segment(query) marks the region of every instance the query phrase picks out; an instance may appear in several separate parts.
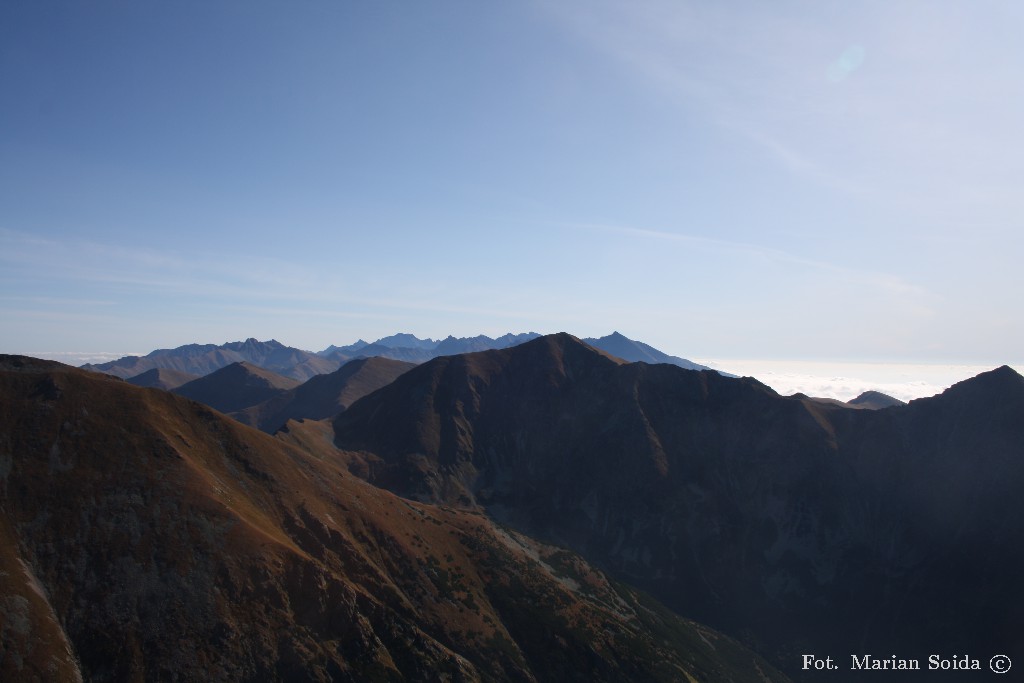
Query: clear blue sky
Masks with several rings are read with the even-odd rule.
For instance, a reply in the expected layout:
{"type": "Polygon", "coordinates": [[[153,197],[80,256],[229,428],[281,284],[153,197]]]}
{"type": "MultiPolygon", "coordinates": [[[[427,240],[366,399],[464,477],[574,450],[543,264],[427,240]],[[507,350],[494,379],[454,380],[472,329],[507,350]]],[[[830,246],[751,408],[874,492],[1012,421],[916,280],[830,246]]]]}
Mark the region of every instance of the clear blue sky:
{"type": "Polygon", "coordinates": [[[219,343],[254,336],[314,350],[403,331],[431,337],[529,331],[601,336],[615,329],[680,356],[1020,362],[1024,345],[1024,129],[1024,2],[700,2],[635,0],[200,2],[51,2],[9,0],[0,4],[0,351],[144,352],[194,341],[219,343]]]}

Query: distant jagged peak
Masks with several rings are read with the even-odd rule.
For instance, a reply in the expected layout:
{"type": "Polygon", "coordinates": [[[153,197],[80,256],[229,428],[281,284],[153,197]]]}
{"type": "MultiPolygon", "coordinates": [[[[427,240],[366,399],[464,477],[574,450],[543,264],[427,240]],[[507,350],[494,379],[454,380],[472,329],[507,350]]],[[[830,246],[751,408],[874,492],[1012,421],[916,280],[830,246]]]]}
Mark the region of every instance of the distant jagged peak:
{"type": "MultiPolygon", "coordinates": [[[[347,346],[330,346],[325,350],[315,353],[285,345],[275,339],[260,341],[254,337],[218,345],[193,343],[170,349],[158,349],[143,357],[130,356],[96,365],[83,365],[84,369],[108,373],[124,378],[134,377],[155,367],[164,367],[200,376],[206,375],[231,363],[243,360],[297,379],[304,379],[336,370],[340,364],[360,356],[384,356],[419,364],[435,357],[514,347],[541,337],[537,332],[516,333],[508,332],[495,339],[483,334],[472,337],[457,337],[450,335],[443,339],[421,339],[412,333],[400,332],[369,343],[362,339],[347,346]]],[[[583,341],[613,356],[630,362],[667,363],[693,370],[709,369],[684,359],[666,354],[644,343],[632,340],[616,331],[605,337],[583,341]]]]}
{"type": "Polygon", "coordinates": [[[517,334],[509,332],[493,340],[500,348],[504,348],[526,342],[541,336],[538,332],[531,331],[517,334]]]}
{"type": "Polygon", "coordinates": [[[451,355],[490,349],[498,349],[511,347],[539,337],[539,333],[533,331],[522,333],[507,332],[496,339],[484,334],[468,337],[458,337],[452,334],[442,338],[434,339],[430,338],[420,339],[415,334],[403,332],[383,337],[373,342],[367,342],[361,339],[352,344],[341,346],[332,344],[316,354],[323,357],[355,357],[363,355],[390,355],[399,359],[421,362],[440,355],[451,355]]]}
{"type": "Polygon", "coordinates": [[[228,342],[222,345],[222,347],[234,350],[259,348],[266,347],[277,349],[286,347],[275,339],[271,339],[267,341],[261,341],[253,337],[250,337],[243,341],[228,342]]]}
{"type": "Polygon", "coordinates": [[[356,350],[369,345],[370,343],[360,338],[355,342],[351,344],[343,346],[340,346],[332,344],[323,350],[318,352],[319,355],[324,355],[337,350],[356,350]]]}
{"type": "Polygon", "coordinates": [[[402,332],[375,340],[374,344],[391,348],[397,348],[432,349],[437,346],[439,342],[429,338],[421,339],[410,333],[402,332]]]}
{"type": "Polygon", "coordinates": [[[320,351],[315,352],[317,356],[324,357],[330,357],[334,355],[349,356],[369,346],[374,346],[361,338],[352,344],[341,346],[333,344],[320,351]]]}
{"type": "Polygon", "coordinates": [[[478,351],[495,349],[499,346],[496,341],[488,336],[480,334],[474,337],[457,338],[451,335],[441,341],[434,347],[433,352],[438,355],[453,355],[478,351]]]}

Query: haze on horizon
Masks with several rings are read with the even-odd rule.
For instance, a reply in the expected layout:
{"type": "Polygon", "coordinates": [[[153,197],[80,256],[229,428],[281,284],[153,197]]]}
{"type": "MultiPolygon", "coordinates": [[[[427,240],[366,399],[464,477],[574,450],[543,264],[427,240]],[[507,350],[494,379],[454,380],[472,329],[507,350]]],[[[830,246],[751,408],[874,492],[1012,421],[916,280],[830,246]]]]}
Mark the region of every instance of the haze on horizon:
{"type": "Polygon", "coordinates": [[[270,3],[3,3],[0,13],[0,352],[119,353],[258,337],[314,350],[405,331],[424,337],[567,331],[582,338],[616,330],[683,358],[831,359],[1000,365],[1021,363],[1024,333],[1020,312],[1024,165],[1021,4],[1008,2],[730,3],[605,0],[494,4],[447,0],[422,4],[310,2],[299,6],[270,3]]]}

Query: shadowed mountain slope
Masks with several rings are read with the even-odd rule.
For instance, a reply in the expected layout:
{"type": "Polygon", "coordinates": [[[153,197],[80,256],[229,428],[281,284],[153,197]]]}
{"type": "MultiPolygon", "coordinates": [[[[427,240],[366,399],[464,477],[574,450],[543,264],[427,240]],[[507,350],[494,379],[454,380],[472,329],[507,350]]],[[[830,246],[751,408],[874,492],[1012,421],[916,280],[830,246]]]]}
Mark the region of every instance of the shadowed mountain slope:
{"type": "Polygon", "coordinates": [[[259,404],[230,414],[234,419],[272,434],[290,419],[308,419],[317,420],[335,416],[359,398],[388,384],[416,365],[381,357],[372,357],[350,361],[333,373],[314,377],[300,385],[259,404]]]}
{"type": "MultiPolygon", "coordinates": [[[[797,676],[800,652],[896,652],[903,656],[936,652],[1024,652],[1024,590],[1018,578],[1024,566],[1024,504],[1024,379],[1006,366],[953,387],[940,396],[882,410],[866,410],[780,395],[755,380],[639,363],[620,365],[569,335],[553,335],[510,349],[439,359],[413,369],[388,386],[354,404],[334,421],[336,445],[362,453],[350,470],[403,495],[485,509],[491,516],[537,537],[568,546],[684,613],[741,637],[797,676]]],[[[858,676],[842,671],[822,680],[858,680],[858,676]]]]}
{"type": "Polygon", "coordinates": [[[133,377],[128,378],[127,381],[135,386],[159,388],[165,390],[172,390],[194,380],[199,379],[198,375],[166,368],[153,368],[133,377]]]}
{"type": "Polygon", "coordinates": [[[201,402],[222,412],[229,412],[241,410],[281,395],[300,385],[297,380],[282,376],[258,366],[245,362],[235,363],[174,389],[173,393],[201,402]]]}
{"type": "Polygon", "coordinates": [[[347,457],[321,440],[312,453],[249,428],[190,400],[45,361],[0,355],[0,619],[2,680],[432,681],[782,681],[787,680],[730,639],[670,613],[641,595],[611,582],[579,557],[496,527],[482,515],[405,501],[349,475],[342,465],[347,457]]]}

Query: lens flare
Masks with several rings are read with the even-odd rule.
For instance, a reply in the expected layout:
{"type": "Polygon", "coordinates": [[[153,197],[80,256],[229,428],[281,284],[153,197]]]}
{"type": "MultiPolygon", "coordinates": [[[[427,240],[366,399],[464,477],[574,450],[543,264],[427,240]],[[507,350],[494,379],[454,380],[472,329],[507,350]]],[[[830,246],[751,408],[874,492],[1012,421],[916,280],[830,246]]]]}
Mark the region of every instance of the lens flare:
{"type": "Polygon", "coordinates": [[[827,70],[827,76],[829,81],[834,82],[841,82],[863,65],[866,57],[866,51],[864,47],[860,45],[852,45],[844,50],[837,60],[830,64],[827,70]]]}

